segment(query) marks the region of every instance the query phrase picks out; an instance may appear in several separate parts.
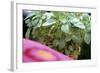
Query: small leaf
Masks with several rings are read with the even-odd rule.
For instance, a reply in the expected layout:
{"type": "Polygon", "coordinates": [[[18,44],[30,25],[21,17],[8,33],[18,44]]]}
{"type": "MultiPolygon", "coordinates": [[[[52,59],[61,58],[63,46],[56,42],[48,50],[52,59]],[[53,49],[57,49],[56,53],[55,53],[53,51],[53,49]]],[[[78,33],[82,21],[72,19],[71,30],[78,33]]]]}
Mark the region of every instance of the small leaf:
{"type": "Polygon", "coordinates": [[[57,15],[61,23],[62,22],[64,25],[67,21],[67,19],[65,13],[66,12],[59,12],[58,15],[57,15]]]}
{"type": "Polygon", "coordinates": [[[55,36],[55,38],[59,39],[62,38],[62,33],[64,33],[60,30],[57,30],[55,36]]]}
{"type": "Polygon", "coordinates": [[[70,54],[70,50],[69,52],[66,48],[65,50],[65,54],[68,55],[70,54]]]}
{"type": "Polygon", "coordinates": [[[36,27],[40,27],[42,24],[42,20],[40,19],[37,25],[36,26],[36,27]]]}
{"type": "Polygon", "coordinates": [[[32,25],[31,21],[26,25],[29,27],[33,26],[32,25]]]}
{"type": "Polygon", "coordinates": [[[29,19],[28,19],[24,21],[26,22],[25,23],[27,24],[32,21],[29,19]]]}
{"type": "Polygon", "coordinates": [[[91,24],[91,16],[90,16],[87,14],[83,14],[82,17],[81,21],[85,26],[87,30],[90,30],[91,24]]]}
{"type": "Polygon", "coordinates": [[[63,19],[60,21],[64,24],[68,21],[65,19],[63,19]]]}
{"type": "Polygon", "coordinates": [[[38,24],[39,20],[38,18],[33,21],[31,21],[26,25],[29,27],[36,26],[38,24]]]}
{"type": "Polygon", "coordinates": [[[36,16],[32,13],[31,13],[23,20],[26,20],[34,16],[36,16]]]}
{"type": "Polygon", "coordinates": [[[74,17],[71,21],[71,23],[75,24],[76,23],[80,22],[79,19],[75,18],[74,17]]]}
{"type": "Polygon", "coordinates": [[[38,18],[40,17],[36,15],[37,16],[33,16],[32,18],[32,22],[33,21],[38,18]]]}
{"type": "Polygon", "coordinates": [[[59,41],[58,40],[54,40],[53,43],[54,47],[55,46],[59,45],[59,41]]]}
{"type": "Polygon", "coordinates": [[[66,35],[65,41],[67,42],[71,40],[71,36],[70,35],[66,35]]]}
{"type": "Polygon", "coordinates": [[[59,43],[59,49],[63,49],[65,47],[65,43],[67,43],[63,40],[60,40],[59,43]]]}
{"type": "Polygon", "coordinates": [[[84,37],[84,39],[85,43],[89,44],[91,40],[91,35],[88,33],[86,33],[84,37]]]}
{"type": "Polygon", "coordinates": [[[38,22],[39,22],[39,18],[36,19],[32,21],[32,26],[37,26],[38,22]]]}
{"type": "Polygon", "coordinates": [[[73,52],[74,50],[74,48],[70,45],[68,48],[70,52],[73,52]]]}
{"type": "Polygon", "coordinates": [[[27,31],[25,35],[25,38],[29,39],[30,37],[30,33],[31,29],[29,29],[31,28],[27,29],[27,31]]]}
{"type": "Polygon", "coordinates": [[[65,24],[67,25],[63,25],[62,24],[61,29],[63,32],[68,33],[69,31],[69,25],[65,24]]]}
{"type": "Polygon", "coordinates": [[[38,39],[40,43],[44,44],[44,38],[43,37],[39,37],[38,39]]]}
{"type": "Polygon", "coordinates": [[[81,39],[80,35],[73,35],[72,38],[72,40],[76,43],[80,44],[82,41],[82,37],[81,39]]]}
{"type": "Polygon", "coordinates": [[[53,19],[47,19],[45,23],[42,24],[42,26],[48,26],[53,24],[57,22],[53,19]]]}
{"type": "Polygon", "coordinates": [[[72,12],[68,13],[70,12],[67,13],[67,18],[71,20],[77,16],[74,15],[76,14],[72,12]]]}
{"type": "Polygon", "coordinates": [[[24,20],[26,20],[40,13],[38,12],[40,11],[33,11],[31,12],[30,12],[24,20]]]}

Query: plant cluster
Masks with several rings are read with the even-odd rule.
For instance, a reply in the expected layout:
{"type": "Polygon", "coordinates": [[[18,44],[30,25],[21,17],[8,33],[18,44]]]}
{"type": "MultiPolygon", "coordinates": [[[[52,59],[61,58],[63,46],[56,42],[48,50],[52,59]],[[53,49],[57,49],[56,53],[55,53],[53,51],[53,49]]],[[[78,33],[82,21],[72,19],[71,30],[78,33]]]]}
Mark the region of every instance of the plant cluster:
{"type": "Polygon", "coordinates": [[[90,44],[91,40],[91,15],[90,13],[76,12],[57,11],[45,11],[33,10],[35,11],[31,11],[24,20],[25,23],[28,28],[26,33],[25,34],[25,38],[26,38],[37,41],[50,47],[66,55],[70,56],[75,59],[77,59],[78,55],[79,55],[81,50],[81,46],[82,42],[85,42],[86,44],[90,44]]]}

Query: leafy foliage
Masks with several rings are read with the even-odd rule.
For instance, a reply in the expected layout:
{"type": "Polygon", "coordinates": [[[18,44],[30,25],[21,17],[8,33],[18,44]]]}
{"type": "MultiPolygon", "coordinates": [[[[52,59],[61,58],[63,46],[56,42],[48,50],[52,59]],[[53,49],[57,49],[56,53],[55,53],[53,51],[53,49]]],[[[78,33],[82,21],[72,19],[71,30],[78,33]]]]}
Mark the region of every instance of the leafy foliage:
{"type": "Polygon", "coordinates": [[[35,10],[37,11],[32,11],[24,20],[24,21],[28,27],[25,37],[29,39],[35,40],[42,43],[43,44],[44,44],[59,51],[60,52],[66,54],[64,55],[68,55],[74,58],[74,59],[78,59],[77,58],[80,53],[81,47],[80,45],[83,43],[81,42],[85,42],[87,45],[90,44],[91,40],[91,15],[87,14],[89,13],[75,12],[71,12],[49,11],[39,11],[35,10]]]}

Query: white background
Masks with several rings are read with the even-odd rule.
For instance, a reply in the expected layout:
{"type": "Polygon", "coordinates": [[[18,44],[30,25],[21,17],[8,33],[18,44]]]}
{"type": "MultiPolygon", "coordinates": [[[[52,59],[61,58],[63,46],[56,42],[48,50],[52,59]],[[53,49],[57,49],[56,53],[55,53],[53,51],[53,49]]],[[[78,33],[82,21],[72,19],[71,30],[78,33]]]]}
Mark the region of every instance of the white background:
{"type": "MultiPolygon", "coordinates": [[[[31,1],[36,1],[38,3],[47,3],[58,4],[62,4],[62,5],[64,4],[72,6],[72,5],[77,6],[84,6],[88,7],[89,6],[93,6],[97,8],[97,13],[98,27],[96,29],[98,30],[96,31],[98,34],[96,39],[95,37],[96,42],[93,44],[97,44],[96,45],[95,49],[97,49],[98,65],[95,67],[83,67],[71,68],[59,69],[49,70],[33,71],[32,73],[34,72],[35,73],[100,73],[99,70],[100,72],[99,68],[100,70],[100,56],[99,58],[100,54],[100,45],[99,47],[100,39],[100,33],[99,35],[100,29],[100,7],[99,3],[100,4],[99,0],[33,0],[31,1]]],[[[9,71],[10,65],[10,44],[11,46],[10,42],[11,38],[10,40],[10,16],[11,18],[10,9],[10,1],[12,0],[0,0],[0,73],[11,73],[10,69],[9,71]]],[[[31,73],[32,72],[25,72],[27,73],[31,73]]],[[[22,71],[21,73],[23,73],[22,71]]]]}

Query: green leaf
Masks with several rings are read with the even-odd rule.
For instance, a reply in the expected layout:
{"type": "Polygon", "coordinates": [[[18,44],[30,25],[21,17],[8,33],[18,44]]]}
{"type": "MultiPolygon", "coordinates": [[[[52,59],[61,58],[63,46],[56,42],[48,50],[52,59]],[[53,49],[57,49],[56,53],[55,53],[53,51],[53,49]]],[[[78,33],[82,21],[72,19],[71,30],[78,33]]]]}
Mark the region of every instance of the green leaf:
{"type": "Polygon", "coordinates": [[[32,22],[30,21],[27,25],[28,27],[32,27],[32,22]]]}
{"type": "Polygon", "coordinates": [[[40,18],[39,15],[34,16],[32,17],[32,21],[36,20],[34,19],[39,19],[40,18]]]}
{"type": "Polygon", "coordinates": [[[56,30],[58,31],[54,32],[55,38],[59,39],[62,38],[62,33],[64,33],[60,30],[56,30]]]}
{"type": "Polygon", "coordinates": [[[31,13],[23,20],[26,20],[36,15],[32,13],[31,13]]]}
{"type": "Polygon", "coordinates": [[[64,24],[68,21],[65,19],[63,19],[60,21],[64,24]]]}
{"type": "Polygon", "coordinates": [[[81,29],[85,29],[84,23],[83,25],[81,22],[79,22],[73,25],[76,27],[77,27],[81,29]]]}
{"type": "Polygon", "coordinates": [[[75,26],[73,27],[77,27],[81,29],[85,29],[85,27],[83,23],[82,22],[81,23],[79,19],[75,18],[72,20],[71,19],[71,23],[75,26]]]}
{"type": "Polygon", "coordinates": [[[29,39],[30,38],[30,34],[31,28],[28,28],[26,34],[25,33],[25,38],[29,39]]]}
{"type": "Polygon", "coordinates": [[[59,41],[58,40],[54,40],[53,43],[54,46],[58,46],[59,45],[59,41]]]}
{"type": "Polygon", "coordinates": [[[61,23],[62,22],[63,24],[67,23],[67,19],[65,13],[66,12],[59,12],[58,15],[58,17],[61,23]]]}
{"type": "Polygon", "coordinates": [[[71,35],[66,35],[65,41],[67,42],[71,40],[71,35]]]}
{"type": "Polygon", "coordinates": [[[40,27],[42,24],[42,20],[40,19],[36,26],[36,27],[40,27]]]}
{"type": "Polygon", "coordinates": [[[24,21],[26,22],[25,23],[27,24],[32,21],[29,19],[28,19],[24,21]]]}
{"type": "Polygon", "coordinates": [[[72,39],[75,43],[81,44],[82,40],[81,36],[79,35],[74,35],[73,34],[72,39]]]}
{"type": "Polygon", "coordinates": [[[61,29],[63,32],[68,33],[69,31],[69,25],[65,24],[67,25],[63,25],[62,24],[61,29]]]}
{"type": "Polygon", "coordinates": [[[77,18],[76,17],[74,12],[67,12],[66,15],[67,15],[67,19],[71,21],[73,18],[77,18]]]}
{"type": "Polygon", "coordinates": [[[32,26],[37,26],[37,25],[39,22],[39,18],[36,19],[32,21],[32,26]]]}
{"type": "Polygon", "coordinates": [[[65,54],[68,55],[70,54],[70,50],[69,52],[66,48],[65,50],[65,54]]]}
{"type": "Polygon", "coordinates": [[[42,26],[48,26],[53,24],[57,22],[53,19],[47,19],[45,23],[42,24],[42,26]]]}
{"type": "Polygon", "coordinates": [[[63,49],[65,46],[66,42],[64,40],[60,40],[59,43],[58,47],[59,45],[59,49],[63,49]]]}
{"type": "Polygon", "coordinates": [[[49,18],[54,17],[54,14],[51,12],[45,12],[43,15],[42,19],[46,19],[44,18],[49,19],[51,19],[49,18]]]}
{"type": "Polygon", "coordinates": [[[74,50],[74,48],[70,45],[68,48],[70,52],[73,52],[74,50]]]}
{"type": "Polygon", "coordinates": [[[29,27],[37,26],[37,25],[39,21],[38,17],[37,19],[33,20],[34,21],[29,21],[27,24],[28,28],[29,27]]]}
{"type": "Polygon", "coordinates": [[[90,33],[86,33],[84,37],[84,39],[85,43],[89,44],[91,40],[91,34],[90,33]]]}
{"type": "Polygon", "coordinates": [[[74,17],[71,21],[71,23],[75,24],[76,23],[80,22],[79,19],[75,18],[74,17]]]}
{"type": "Polygon", "coordinates": [[[83,14],[81,17],[81,21],[85,26],[87,31],[91,31],[91,17],[87,14],[83,14]]]}
{"type": "Polygon", "coordinates": [[[23,20],[26,20],[33,17],[34,16],[40,14],[40,11],[33,11],[31,12],[30,12],[26,18],[23,20]]]}
{"type": "Polygon", "coordinates": [[[88,14],[88,13],[84,14],[81,14],[83,15],[79,18],[82,20],[87,22],[91,20],[91,18],[88,14]]]}

